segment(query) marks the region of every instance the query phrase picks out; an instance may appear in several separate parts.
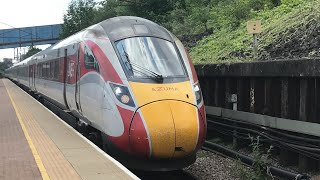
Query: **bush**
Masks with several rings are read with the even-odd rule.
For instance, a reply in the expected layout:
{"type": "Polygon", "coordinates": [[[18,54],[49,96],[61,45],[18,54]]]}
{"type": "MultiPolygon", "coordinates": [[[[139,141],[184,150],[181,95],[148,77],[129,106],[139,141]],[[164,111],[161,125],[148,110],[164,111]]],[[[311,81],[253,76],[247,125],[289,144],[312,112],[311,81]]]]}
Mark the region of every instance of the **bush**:
{"type": "Polygon", "coordinates": [[[244,180],[263,180],[267,179],[268,175],[267,174],[267,169],[270,164],[271,164],[270,160],[271,152],[273,148],[271,145],[265,154],[261,149],[262,146],[260,142],[260,138],[259,136],[255,138],[253,137],[249,137],[251,138],[251,142],[250,147],[252,148],[253,158],[254,161],[252,167],[251,165],[251,169],[242,164],[240,160],[238,160],[238,161],[235,168],[235,175],[239,177],[244,180]]]}

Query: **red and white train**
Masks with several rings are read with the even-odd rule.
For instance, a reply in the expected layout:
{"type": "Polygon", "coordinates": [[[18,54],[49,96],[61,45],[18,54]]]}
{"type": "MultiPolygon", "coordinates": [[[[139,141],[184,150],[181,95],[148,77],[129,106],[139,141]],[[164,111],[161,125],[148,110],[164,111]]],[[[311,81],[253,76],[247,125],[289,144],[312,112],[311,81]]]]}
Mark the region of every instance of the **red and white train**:
{"type": "Polygon", "coordinates": [[[197,150],[202,146],[206,135],[206,119],[203,100],[196,72],[189,56],[182,44],[174,35],[164,28],[148,20],[136,17],[125,16],[112,18],[85,29],[80,32],[17,64],[5,71],[6,76],[27,88],[34,93],[67,111],[77,118],[77,125],[86,125],[100,133],[103,144],[103,149],[129,168],[149,170],[166,170],[179,169],[194,163],[197,150]]]}

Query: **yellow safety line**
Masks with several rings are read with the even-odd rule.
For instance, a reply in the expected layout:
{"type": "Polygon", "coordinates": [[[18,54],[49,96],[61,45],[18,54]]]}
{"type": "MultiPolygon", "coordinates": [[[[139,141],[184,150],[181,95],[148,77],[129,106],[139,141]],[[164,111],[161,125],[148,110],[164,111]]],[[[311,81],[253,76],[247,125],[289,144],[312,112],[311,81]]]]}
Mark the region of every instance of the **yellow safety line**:
{"type": "Polygon", "coordinates": [[[50,180],[50,178],[47,172],[39,155],[33,143],[32,139],[31,139],[23,121],[19,113],[16,105],[11,96],[11,95],[8,90],[6,86],[5,87],[10,99],[15,111],[25,136],[31,150],[37,165],[41,174],[43,180],[50,180]]]}

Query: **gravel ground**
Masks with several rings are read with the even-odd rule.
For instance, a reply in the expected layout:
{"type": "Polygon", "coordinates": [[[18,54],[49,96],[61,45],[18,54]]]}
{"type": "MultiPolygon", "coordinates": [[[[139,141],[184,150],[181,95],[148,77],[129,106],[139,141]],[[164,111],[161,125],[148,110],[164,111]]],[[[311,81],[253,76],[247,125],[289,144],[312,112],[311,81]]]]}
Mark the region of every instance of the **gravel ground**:
{"type": "Polygon", "coordinates": [[[235,168],[236,170],[237,163],[235,160],[229,159],[218,155],[207,151],[202,150],[198,152],[196,162],[192,165],[183,170],[191,174],[200,180],[239,180],[241,179],[236,177],[235,168]]]}

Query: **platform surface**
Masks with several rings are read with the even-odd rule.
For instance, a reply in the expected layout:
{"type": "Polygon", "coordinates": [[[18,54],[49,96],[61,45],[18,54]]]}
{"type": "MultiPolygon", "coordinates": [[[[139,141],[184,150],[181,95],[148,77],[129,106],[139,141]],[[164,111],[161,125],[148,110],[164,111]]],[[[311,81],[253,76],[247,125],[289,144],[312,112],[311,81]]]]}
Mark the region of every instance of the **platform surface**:
{"type": "Polygon", "coordinates": [[[86,179],[90,180],[107,179],[139,179],[123,166],[90,142],[59,118],[33,98],[26,93],[8,79],[0,79],[0,179],[10,180],[21,179],[57,179],[61,180],[86,179]]]}

